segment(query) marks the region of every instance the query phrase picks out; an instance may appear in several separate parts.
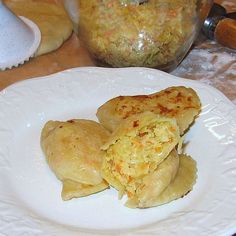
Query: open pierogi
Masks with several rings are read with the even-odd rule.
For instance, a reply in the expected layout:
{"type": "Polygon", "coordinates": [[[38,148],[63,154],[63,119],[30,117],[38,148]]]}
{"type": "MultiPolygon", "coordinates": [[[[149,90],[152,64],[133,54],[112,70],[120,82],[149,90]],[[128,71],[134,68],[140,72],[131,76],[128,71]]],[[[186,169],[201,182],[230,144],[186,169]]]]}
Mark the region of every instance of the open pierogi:
{"type": "MultiPolygon", "coordinates": [[[[160,182],[159,191],[160,192],[168,185],[175,175],[178,165],[178,156],[176,157],[176,151],[172,151],[180,140],[179,129],[175,120],[170,118],[162,117],[150,112],[146,112],[140,114],[134,115],[123,121],[112,134],[107,143],[103,145],[104,155],[102,169],[102,174],[105,180],[119,191],[120,196],[126,193],[130,199],[142,193],[139,187],[146,182],[152,183],[147,179],[158,167],[159,163],[164,163],[163,161],[167,158],[166,162],[171,164],[163,165],[168,168],[163,170],[165,173],[169,172],[164,184],[160,182]]],[[[154,177],[153,181],[156,181],[154,177]]]]}
{"type": "Polygon", "coordinates": [[[156,93],[148,95],[126,96],[120,96],[112,99],[103,104],[97,111],[97,116],[101,124],[106,128],[111,131],[115,129],[123,119],[125,119],[131,115],[141,113],[146,111],[150,111],[160,115],[176,119],[178,125],[180,130],[180,134],[183,134],[188,128],[195,118],[199,113],[201,109],[201,105],[199,97],[193,89],[181,86],[177,87],[170,87],[166,89],[156,93]]]}
{"type": "Polygon", "coordinates": [[[197,170],[195,161],[189,157],[182,154],[179,156],[176,150],[177,145],[181,140],[178,127],[175,119],[160,116],[151,112],[145,112],[139,114],[133,115],[122,121],[112,134],[107,143],[103,145],[104,154],[102,169],[102,174],[105,180],[119,191],[119,196],[127,195],[128,199],[126,206],[132,208],[146,208],[164,204],[181,197],[188,193],[192,188],[196,180],[196,174],[197,170]]]}
{"type": "Polygon", "coordinates": [[[41,138],[41,145],[46,157],[48,164],[55,174],[63,183],[62,196],[63,200],[68,200],[74,197],[82,197],[105,189],[109,186],[103,179],[101,175],[102,155],[100,148],[107,140],[110,135],[108,131],[101,125],[95,121],[79,119],[74,119],[66,122],[52,121],[47,122],[42,131],[41,138]]]}
{"type": "Polygon", "coordinates": [[[97,116],[101,124],[90,120],[74,119],[66,122],[52,121],[47,122],[42,131],[41,138],[41,145],[49,165],[57,177],[63,182],[62,199],[67,200],[76,197],[86,196],[103,190],[111,186],[118,190],[120,198],[126,194],[128,199],[125,205],[130,208],[146,208],[161,205],[182,197],[192,190],[197,178],[197,171],[196,162],[189,156],[181,153],[181,148],[184,138],[184,134],[200,112],[201,108],[200,98],[192,88],[181,87],[171,87],[150,95],[122,96],[111,99],[100,107],[97,112],[97,116]]]}
{"type": "Polygon", "coordinates": [[[173,160],[173,155],[176,155],[178,153],[171,153],[171,155],[165,159],[151,175],[147,177],[148,181],[144,181],[143,185],[140,186],[141,192],[143,194],[138,194],[132,198],[127,201],[126,206],[133,208],[143,208],[152,207],[160,205],[165,204],[172,201],[182,197],[192,190],[197,178],[197,170],[196,163],[190,156],[183,154],[178,155],[180,156],[175,156],[175,158],[179,159],[177,168],[173,169],[173,166],[176,167],[176,161],[173,160]],[[172,160],[170,158],[172,154],[172,160]]]}

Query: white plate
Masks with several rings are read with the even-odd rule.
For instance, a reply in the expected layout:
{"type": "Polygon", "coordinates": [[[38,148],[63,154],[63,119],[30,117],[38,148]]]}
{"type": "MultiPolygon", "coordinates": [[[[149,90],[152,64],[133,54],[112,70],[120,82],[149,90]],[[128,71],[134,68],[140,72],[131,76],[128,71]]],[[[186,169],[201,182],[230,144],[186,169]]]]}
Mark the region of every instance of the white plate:
{"type": "Polygon", "coordinates": [[[42,78],[24,81],[8,87],[0,93],[0,209],[0,234],[9,236],[21,235],[28,236],[65,236],[94,234],[148,235],[228,235],[236,231],[236,107],[222,94],[213,88],[198,82],[175,77],[157,70],[138,68],[117,69],[95,68],[79,68],[62,72],[42,78]],[[96,109],[107,100],[118,95],[148,94],[172,86],[183,85],[195,89],[199,95],[203,106],[203,111],[188,133],[186,140],[188,144],[186,150],[197,162],[198,170],[198,178],[193,190],[185,197],[162,206],[149,209],[129,209],[123,206],[123,202],[118,200],[116,191],[112,189],[87,197],[64,202],[60,199],[61,183],[56,178],[47,165],[41,149],[39,140],[41,129],[47,120],[64,120],[74,118],[83,118],[96,119],[96,109]]]}

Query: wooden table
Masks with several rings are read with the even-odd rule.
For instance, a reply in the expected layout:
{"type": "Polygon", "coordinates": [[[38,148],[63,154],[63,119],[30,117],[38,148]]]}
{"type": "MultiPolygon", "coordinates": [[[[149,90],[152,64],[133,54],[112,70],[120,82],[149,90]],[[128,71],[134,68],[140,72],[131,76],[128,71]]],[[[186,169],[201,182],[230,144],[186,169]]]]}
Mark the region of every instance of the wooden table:
{"type": "Polygon", "coordinates": [[[15,82],[35,77],[48,75],[57,72],[70,68],[78,67],[83,66],[93,66],[94,64],[91,59],[88,53],[80,43],[77,35],[73,33],[69,39],[57,50],[53,52],[32,59],[28,62],[16,68],[13,68],[9,70],[4,71],[0,71],[0,90],[15,82]]]}
{"type": "MultiPolygon", "coordinates": [[[[231,50],[227,49],[216,43],[208,40],[200,34],[198,40],[192,48],[187,56],[175,71],[171,73],[177,76],[200,81],[204,83],[208,84],[216,88],[225,94],[232,102],[236,104],[236,50],[231,50]]],[[[222,5],[226,8],[227,12],[236,12],[236,0],[215,0],[215,2],[222,5]]]]}

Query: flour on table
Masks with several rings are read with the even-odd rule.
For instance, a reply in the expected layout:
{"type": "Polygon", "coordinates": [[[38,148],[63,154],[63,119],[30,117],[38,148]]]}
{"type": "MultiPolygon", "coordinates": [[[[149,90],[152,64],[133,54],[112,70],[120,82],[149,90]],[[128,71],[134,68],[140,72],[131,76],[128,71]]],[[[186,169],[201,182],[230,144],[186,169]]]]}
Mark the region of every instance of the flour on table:
{"type": "Polygon", "coordinates": [[[222,92],[230,99],[236,104],[236,50],[231,50],[221,46],[213,41],[206,40],[202,42],[199,42],[191,49],[189,53],[179,66],[171,74],[181,77],[197,80],[213,86],[218,89],[222,92]]]}

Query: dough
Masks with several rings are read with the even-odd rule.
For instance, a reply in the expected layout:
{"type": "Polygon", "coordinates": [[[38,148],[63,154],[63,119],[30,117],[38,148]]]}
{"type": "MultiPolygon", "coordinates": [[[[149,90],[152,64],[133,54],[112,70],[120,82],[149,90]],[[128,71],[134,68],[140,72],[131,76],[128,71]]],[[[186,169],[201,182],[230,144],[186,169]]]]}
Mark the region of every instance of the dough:
{"type": "Polygon", "coordinates": [[[41,32],[41,43],[35,56],[38,56],[50,52],[59,48],[66,39],[68,39],[72,32],[73,26],[71,21],[61,1],[53,0],[5,0],[3,1],[16,15],[21,16],[28,18],[38,25],[41,32]]]}
{"type": "Polygon", "coordinates": [[[107,140],[110,134],[98,123],[94,121],[81,119],[79,120],[74,119],[66,122],[52,121],[47,122],[42,131],[41,138],[41,145],[46,157],[48,164],[57,177],[63,182],[62,198],[65,200],[71,199],[73,197],[79,197],[88,195],[104,189],[108,187],[108,185],[103,179],[101,175],[102,155],[100,148],[107,140]]]}
{"type": "Polygon", "coordinates": [[[148,95],[126,96],[121,96],[111,99],[101,106],[99,108],[97,112],[97,116],[99,120],[108,130],[113,131],[123,119],[125,119],[131,115],[141,113],[145,111],[149,111],[165,116],[172,118],[175,118],[180,129],[180,133],[183,134],[188,128],[194,120],[196,116],[200,113],[201,107],[200,99],[194,90],[190,88],[180,86],[178,87],[170,87],[166,89],[156,93],[148,95]]]}

